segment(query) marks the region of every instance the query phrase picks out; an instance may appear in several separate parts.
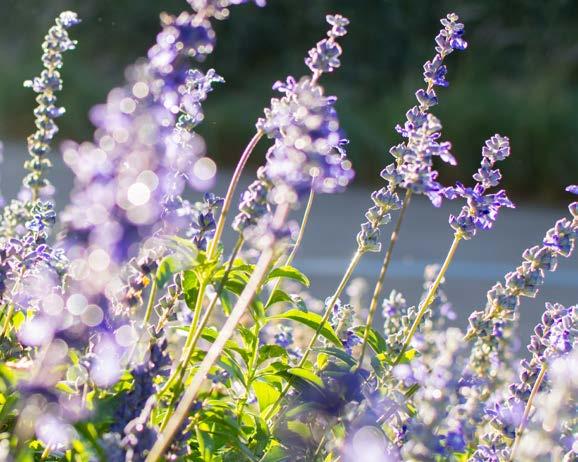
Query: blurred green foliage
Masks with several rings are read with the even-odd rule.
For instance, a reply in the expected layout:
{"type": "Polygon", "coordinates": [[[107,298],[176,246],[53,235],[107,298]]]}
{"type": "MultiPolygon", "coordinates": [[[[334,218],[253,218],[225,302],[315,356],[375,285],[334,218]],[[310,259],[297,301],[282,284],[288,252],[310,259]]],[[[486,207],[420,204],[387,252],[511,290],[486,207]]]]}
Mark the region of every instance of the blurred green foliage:
{"type": "MultiPolygon", "coordinates": [[[[271,83],[290,74],[298,76],[306,72],[303,62],[304,54],[325,33],[324,14],[337,11],[351,18],[350,34],[344,39],[343,69],[323,80],[330,93],[340,96],[339,108],[343,125],[351,139],[350,152],[360,181],[377,182],[379,170],[389,160],[388,147],[400,141],[392,127],[403,120],[405,111],[414,103],[413,93],[421,84],[421,65],[432,56],[433,39],[439,27],[438,19],[450,11],[456,11],[466,24],[467,52],[455,54],[448,60],[450,87],[439,91],[440,104],[434,111],[444,122],[445,138],[451,140],[461,168],[441,172],[444,180],[467,179],[477,169],[482,142],[496,131],[510,136],[514,156],[504,164],[504,185],[516,195],[546,200],[559,196],[564,185],[578,181],[578,3],[574,0],[436,0],[270,0],[267,8],[260,10],[253,6],[235,7],[230,20],[217,24],[219,41],[216,52],[203,66],[215,67],[228,82],[213,93],[205,106],[207,119],[201,131],[208,141],[209,153],[223,163],[233,164],[272,93],[271,83]]],[[[63,103],[69,112],[61,121],[61,137],[83,139],[91,136],[87,113],[90,107],[106,98],[106,92],[123,81],[123,68],[145,53],[158,30],[158,14],[161,10],[176,13],[189,6],[182,0],[0,0],[0,138],[23,136],[32,129],[33,94],[20,83],[39,72],[40,43],[49,24],[61,9],[74,9],[85,21],[72,33],[79,41],[79,49],[65,58],[63,103]]]]}

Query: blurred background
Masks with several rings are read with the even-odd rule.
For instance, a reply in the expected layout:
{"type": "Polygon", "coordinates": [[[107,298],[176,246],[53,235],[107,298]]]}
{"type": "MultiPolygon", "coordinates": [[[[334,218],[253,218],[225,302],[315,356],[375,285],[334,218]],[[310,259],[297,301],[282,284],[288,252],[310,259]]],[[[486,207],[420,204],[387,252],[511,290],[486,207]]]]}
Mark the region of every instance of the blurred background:
{"type": "MultiPolygon", "coordinates": [[[[199,129],[208,142],[209,153],[223,169],[231,168],[254,130],[254,124],[272,95],[271,84],[289,74],[299,76],[308,72],[303,63],[307,50],[326,33],[325,13],[338,12],[351,18],[350,34],[343,39],[343,68],[322,80],[329,93],[337,95],[342,124],[351,140],[350,155],[358,175],[353,189],[342,196],[319,198],[297,266],[313,275],[316,296],[328,296],[347,263],[371,188],[379,183],[379,170],[391,160],[386,151],[400,140],[393,127],[404,120],[404,112],[414,104],[414,91],[422,85],[422,64],[433,55],[433,40],[440,27],[439,18],[454,10],[466,25],[467,52],[453,54],[448,60],[450,88],[439,90],[440,105],[433,111],[444,123],[444,139],[452,141],[459,168],[441,170],[441,179],[445,184],[460,179],[467,182],[479,163],[483,140],[497,132],[511,137],[512,157],[503,163],[504,186],[520,208],[504,211],[494,230],[463,244],[448,275],[447,292],[458,308],[461,326],[472,309],[483,305],[488,287],[518,265],[524,248],[538,243],[557,217],[566,216],[565,206],[571,198],[562,189],[578,180],[578,3],[574,0],[321,0],[269,0],[268,8],[235,7],[229,20],[217,24],[218,49],[202,67],[214,67],[228,82],[218,86],[205,105],[206,121],[199,129]]],[[[184,0],[0,0],[0,138],[7,143],[7,158],[2,170],[3,191],[17,191],[26,136],[33,128],[34,94],[21,83],[39,72],[42,39],[53,18],[64,9],[75,9],[84,21],[70,34],[80,42],[76,51],[65,56],[64,89],[59,98],[68,111],[60,121],[60,139],[89,139],[92,131],[86,114],[91,106],[105,100],[108,90],[123,82],[124,67],[145,54],[159,29],[158,12],[176,13],[189,7],[184,0]]],[[[409,211],[385,293],[394,287],[405,290],[409,303],[417,302],[424,264],[443,260],[451,239],[447,218],[455,204],[438,211],[419,199],[409,211]]],[[[524,341],[548,299],[570,304],[578,301],[578,275],[575,260],[563,263],[537,300],[525,304],[521,322],[524,341]]],[[[372,285],[381,259],[381,254],[368,256],[357,273],[372,285]]],[[[63,202],[72,181],[58,161],[54,177],[63,202]]],[[[263,147],[254,155],[254,162],[262,162],[263,147]]],[[[223,176],[216,189],[222,192],[227,184],[223,176]]]]}
{"type": "MultiPolygon", "coordinates": [[[[218,87],[206,106],[207,122],[201,128],[219,165],[232,164],[271,95],[271,83],[289,74],[300,76],[306,71],[302,60],[308,49],[325,33],[324,15],[328,12],[339,12],[351,18],[350,34],[344,39],[343,69],[323,80],[329,91],[340,98],[339,108],[343,124],[352,142],[350,153],[361,181],[378,182],[378,172],[387,160],[387,147],[399,141],[393,129],[414,102],[413,94],[421,83],[422,63],[432,56],[433,39],[439,27],[439,18],[449,11],[456,11],[465,23],[469,50],[452,55],[448,61],[450,89],[440,89],[440,104],[434,111],[444,123],[445,138],[452,141],[461,166],[444,172],[444,179],[467,178],[477,164],[482,141],[497,131],[511,137],[514,157],[504,165],[506,184],[513,197],[547,201],[560,197],[561,185],[578,181],[578,2],[571,0],[439,0],[428,2],[421,0],[271,0],[265,10],[250,6],[235,7],[230,19],[217,25],[218,49],[204,65],[216,68],[228,83],[218,87]]],[[[63,72],[65,87],[60,99],[70,114],[60,120],[62,138],[85,139],[92,131],[86,116],[89,107],[104,100],[109,89],[122,82],[124,67],[146,53],[158,30],[159,11],[177,13],[188,7],[185,0],[0,0],[0,122],[0,139],[23,138],[32,128],[33,93],[21,84],[39,71],[40,43],[49,24],[61,9],[74,9],[84,21],[72,34],[79,40],[78,50],[68,55],[63,72]]]]}

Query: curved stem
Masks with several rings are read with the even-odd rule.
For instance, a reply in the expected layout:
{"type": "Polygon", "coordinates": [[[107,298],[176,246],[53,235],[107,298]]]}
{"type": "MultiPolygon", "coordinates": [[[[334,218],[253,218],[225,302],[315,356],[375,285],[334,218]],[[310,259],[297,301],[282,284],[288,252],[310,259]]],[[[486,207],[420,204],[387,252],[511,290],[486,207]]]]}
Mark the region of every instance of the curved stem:
{"type": "Polygon", "coordinates": [[[361,351],[358,363],[358,367],[361,367],[367,347],[368,338],[373,321],[376,312],[379,299],[391,259],[392,253],[398,237],[401,225],[405,216],[405,212],[410,202],[411,196],[411,190],[407,189],[405,194],[404,201],[397,220],[396,225],[391,235],[389,244],[383,261],[378,279],[376,283],[370,304],[367,320],[362,343],[361,351]]]}
{"type": "Polygon", "coordinates": [[[461,234],[456,234],[443,264],[434,282],[429,289],[428,293],[424,300],[420,306],[418,314],[411,327],[405,340],[402,348],[394,363],[395,366],[400,362],[408,348],[427,310],[434,300],[439,286],[445,275],[452,261],[456,251],[462,238],[461,234]]]}
{"type": "MultiPolygon", "coordinates": [[[[238,324],[249,306],[267,274],[275,254],[274,242],[270,247],[263,251],[245,288],[239,297],[235,306],[216,339],[212,344],[187,388],[174,414],[169,421],[165,429],[160,435],[147,457],[145,462],[155,462],[159,461],[179,430],[189,414],[189,410],[196,398],[209,372],[219,358],[227,342],[233,335],[238,324]]],[[[274,220],[274,226],[280,228],[284,223],[289,212],[289,206],[284,204],[278,207],[274,220]]]]}
{"type": "Polygon", "coordinates": [[[540,371],[527,402],[524,411],[520,424],[516,432],[515,438],[512,446],[511,453],[509,460],[510,462],[514,461],[523,433],[527,425],[534,400],[543,382],[548,368],[546,363],[542,363],[540,371]]]}
{"type": "MultiPolygon", "coordinates": [[[[320,323],[303,354],[303,355],[297,367],[303,367],[317,340],[323,327],[329,318],[333,307],[347,284],[365,252],[358,249],[352,258],[346,271],[339,285],[327,306],[326,307],[324,315],[320,323]]],[[[276,401],[268,410],[264,418],[267,422],[275,414],[280,403],[287,393],[292,384],[290,379],[285,385],[276,401]]]]}
{"type": "Polygon", "coordinates": [[[241,156],[232,177],[224,200],[222,209],[216,228],[214,236],[209,245],[207,252],[208,259],[210,260],[215,257],[216,250],[224,229],[227,217],[231,207],[234,195],[240,179],[241,175],[248,160],[253,151],[265,133],[259,129],[250,141],[241,156]]]}
{"type": "MultiPolygon", "coordinates": [[[[310,192],[309,197],[305,211],[302,220],[297,238],[293,247],[284,264],[285,265],[291,265],[295,257],[303,239],[306,227],[308,223],[312,208],[315,196],[315,191],[314,193],[313,187],[310,192]]],[[[278,278],[275,283],[275,284],[271,290],[267,301],[265,307],[269,306],[272,300],[272,298],[275,292],[279,287],[281,283],[282,279],[278,278]]]]}

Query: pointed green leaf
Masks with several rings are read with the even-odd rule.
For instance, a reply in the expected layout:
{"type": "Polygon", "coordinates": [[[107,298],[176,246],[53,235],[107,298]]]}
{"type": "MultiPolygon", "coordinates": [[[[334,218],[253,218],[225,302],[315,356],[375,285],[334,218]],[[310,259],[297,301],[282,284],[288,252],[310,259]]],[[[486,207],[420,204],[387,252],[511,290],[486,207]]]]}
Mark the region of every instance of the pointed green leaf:
{"type": "MultiPolygon", "coordinates": [[[[322,317],[316,313],[306,312],[297,309],[293,309],[283,313],[270,317],[270,319],[286,319],[295,321],[305,325],[315,330],[317,330],[321,324],[322,317]]],[[[342,345],[334,330],[328,322],[325,322],[320,332],[321,335],[336,345],[341,347],[342,345]]]]}
{"type": "Polygon", "coordinates": [[[287,373],[301,378],[321,388],[325,387],[324,386],[323,381],[316,375],[312,371],[299,367],[287,369],[287,373]]]}
{"type": "MultiPolygon", "coordinates": [[[[374,351],[377,354],[383,353],[387,351],[388,347],[386,342],[384,338],[374,329],[370,327],[368,334],[368,344],[374,351]]],[[[362,339],[364,338],[366,326],[358,326],[353,329],[357,336],[362,339]]]]}
{"type": "Polygon", "coordinates": [[[280,393],[275,387],[261,380],[255,380],[252,384],[253,390],[257,399],[260,411],[262,413],[270,406],[278,400],[280,393]]]}
{"type": "Polygon", "coordinates": [[[284,290],[276,289],[270,297],[270,300],[265,308],[267,309],[268,308],[277,303],[278,303],[284,302],[293,304],[293,300],[290,295],[283,291],[284,290]]]}
{"type": "Polygon", "coordinates": [[[294,280],[298,282],[307,287],[310,285],[310,281],[307,276],[297,269],[291,266],[284,266],[273,269],[269,274],[266,281],[278,278],[285,278],[294,280]]]}

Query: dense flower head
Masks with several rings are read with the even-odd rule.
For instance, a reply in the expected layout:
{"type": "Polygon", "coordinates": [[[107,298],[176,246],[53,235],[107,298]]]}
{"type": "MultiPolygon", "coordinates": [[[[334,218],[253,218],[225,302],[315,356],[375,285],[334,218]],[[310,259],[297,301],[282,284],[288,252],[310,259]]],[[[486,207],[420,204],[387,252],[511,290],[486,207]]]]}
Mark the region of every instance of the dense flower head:
{"type": "Polygon", "coordinates": [[[475,235],[478,230],[486,230],[491,228],[497,217],[499,210],[503,207],[515,208],[507,196],[505,191],[501,190],[496,193],[488,194],[487,189],[497,185],[501,177],[499,170],[492,170],[495,162],[504,159],[510,155],[509,139],[500,135],[495,135],[487,141],[482,151],[482,158],[481,167],[473,177],[478,182],[472,187],[466,187],[458,181],[454,187],[448,187],[443,190],[443,195],[451,200],[457,197],[465,198],[466,204],[458,216],[450,215],[450,226],[465,239],[469,239],[475,235]]]}
{"type": "Polygon", "coordinates": [[[260,119],[257,126],[266,133],[268,137],[275,139],[275,143],[267,152],[267,174],[274,187],[272,194],[274,203],[284,200],[294,202],[309,192],[311,188],[320,193],[331,193],[343,190],[353,178],[351,163],[341,153],[343,135],[340,129],[339,120],[334,106],[336,98],[325,96],[322,87],[309,77],[304,77],[298,82],[289,77],[284,84],[279,83],[274,87],[286,95],[280,99],[272,99],[271,108],[265,111],[265,118],[260,119]]]}

